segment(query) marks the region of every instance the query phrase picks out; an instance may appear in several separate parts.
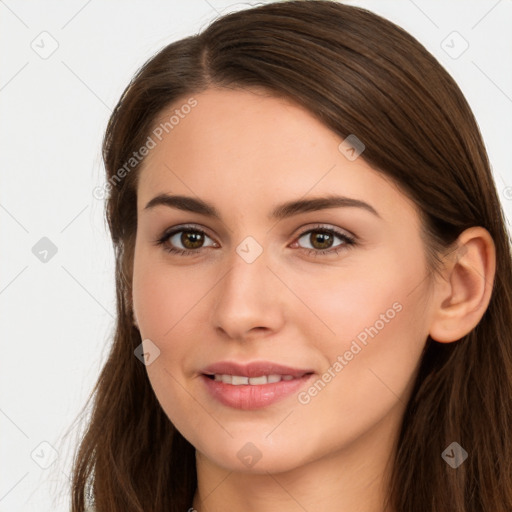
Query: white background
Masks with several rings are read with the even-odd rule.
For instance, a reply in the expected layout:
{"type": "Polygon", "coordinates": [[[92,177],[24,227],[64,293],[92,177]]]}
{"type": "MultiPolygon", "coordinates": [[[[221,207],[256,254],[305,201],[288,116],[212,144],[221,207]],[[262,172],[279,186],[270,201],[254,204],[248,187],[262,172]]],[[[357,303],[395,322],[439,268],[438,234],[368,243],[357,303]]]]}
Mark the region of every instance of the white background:
{"type": "MultiPolygon", "coordinates": [[[[105,182],[99,146],[109,115],[128,81],[142,63],[164,45],[201,30],[219,14],[252,5],[219,0],[159,1],[117,1],[82,0],[45,2],[0,0],[0,121],[1,158],[0,217],[2,249],[0,253],[1,360],[0,383],[0,512],[35,511],[68,511],[67,492],[70,450],[74,449],[73,432],[66,444],[63,439],[92,388],[108,350],[114,323],[115,302],[113,253],[104,218],[103,203],[92,196],[92,190],[105,182]],[[58,252],[44,264],[31,251],[42,237],[50,238],[58,252]],[[56,51],[44,60],[32,47],[48,50],[58,43],[56,51]],[[47,470],[39,466],[52,462],[52,453],[57,459],[47,470]]],[[[396,22],[420,40],[435,55],[458,82],[475,113],[487,147],[500,196],[508,219],[512,218],[512,162],[510,149],[512,134],[512,1],[362,0],[348,3],[363,6],[396,22]],[[454,30],[468,42],[469,47],[459,58],[452,58],[441,45],[454,30]]],[[[452,35],[442,46],[453,45],[452,53],[461,48],[462,39],[452,35]]]]}

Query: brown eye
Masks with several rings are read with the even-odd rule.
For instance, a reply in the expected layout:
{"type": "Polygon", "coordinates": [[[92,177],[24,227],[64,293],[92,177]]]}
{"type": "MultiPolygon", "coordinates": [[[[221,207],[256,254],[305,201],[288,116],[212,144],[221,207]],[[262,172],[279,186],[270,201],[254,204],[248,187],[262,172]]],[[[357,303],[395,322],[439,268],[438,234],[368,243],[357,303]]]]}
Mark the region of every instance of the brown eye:
{"type": "Polygon", "coordinates": [[[318,255],[319,254],[338,253],[339,250],[347,249],[351,246],[355,245],[355,239],[347,234],[344,234],[333,229],[319,228],[309,230],[301,234],[297,241],[303,243],[309,244],[309,247],[301,247],[310,254],[318,255]],[[334,246],[335,239],[339,239],[341,242],[334,246]]]}
{"type": "Polygon", "coordinates": [[[325,232],[321,232],[317,231],[318,232],[311,232],[309,240],[313,247],[317,249],[327,249],[332,245],[334,237],[329,233],[325,232]]]}
{"type": "Polygon", "coordinates": [[[180,241],[186,249],[199,249],[204,241],[204,233],[197,231],[182,231],[181,233],[180,241]]]}
{"type": "Polygon", "coordinates": [[[179,229],[175,229],[166,233],[160,238],[156,242],[157,245],[161,245],[168,252],[182,255],[187,254],[199,253],[205,247],[210,246],[214,246],[215,242],[205,245],[206,239],[212,240],[204,231],[196,228],[190,228],[182,227],[179,229]]]}

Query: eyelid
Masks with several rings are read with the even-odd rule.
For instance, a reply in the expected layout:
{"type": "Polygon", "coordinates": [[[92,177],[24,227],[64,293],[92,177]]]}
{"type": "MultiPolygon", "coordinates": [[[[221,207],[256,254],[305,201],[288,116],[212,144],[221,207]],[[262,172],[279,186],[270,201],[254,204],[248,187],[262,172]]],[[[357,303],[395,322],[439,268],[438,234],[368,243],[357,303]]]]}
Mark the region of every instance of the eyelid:
{"type": "Polygon", "coordinates": [[[204,233],[210,238],[215,239],[209,233],[208,228],[198,224],[181,224],[172,227],[165,230],[159,238],[165,237],[169,237],[181,231],[199,231],[204,233]]]}
{"type": "MultiPolygon", "coordinates": [[[[171,237],[183,231],[197,231],[202,233],[212,240],[214,244],[218,244],[213,236],[209,236],[207,228],[201,225],[188,223],[174,226],[164,231],[165,232],[154,241],[154,245],[162,245],[167,252],[172,252],[186,254],[199,254],[204,249],[211,246],[205,246],[195,249],[165,248],[165,245],[171,237]]],[[[340,246],[346,248],[358,244],[358,237],[348,230],[328,224],[317,223],[312,225],[300,228],[299,233],[295,234],[292,244],[296,244],[304,236],[311,232],[324,230],[333,234],[344,241],[340,246]]],[[[332,253],[338,254],[337,251],[339,246],[335,246],[327,249],[313,249],[299,246],[299,249],[309,254],[322,255],[332,253]]]]}
{"type": "Polygon", "coordinates": [[[321,230],[323,229],[327,231],[332,231],[338,234],[354,240],[355,241],[359,239],[355,234],[348,230],[344,228],[342,228],[329,224],[315,223],[317,224],[310,225],[305,227],[301,227],[295,237],[301,237],[310,231],[321,230]]]}
{"type": "MultiPolygon", "coordinates": [[[[315,223],[305,227],[303,226],[297,230],[296,234],[292,235],[296,238],[299,237],[299,238],[310,231],[318,229],[324,229],[335,232],[353,239],[357,241],[357,236],[347,229],[334,226],[330,224],[315,223]]],[[[178,232],[188,230],[197,230],[205,233],[209,238],[213,239],[215,238],[208,233],[208,229],[201,225],[197,224],[184,224],[180,225],[177,225],[165,230],[162,235],[157,238],[169,237],[178,232]]]]}

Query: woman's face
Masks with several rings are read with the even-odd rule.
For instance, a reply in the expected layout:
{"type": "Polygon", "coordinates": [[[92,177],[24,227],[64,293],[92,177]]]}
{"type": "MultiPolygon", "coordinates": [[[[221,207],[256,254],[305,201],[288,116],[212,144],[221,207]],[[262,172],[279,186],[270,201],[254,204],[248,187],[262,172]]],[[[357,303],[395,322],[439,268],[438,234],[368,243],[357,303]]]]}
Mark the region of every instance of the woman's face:
{"type": "Polygon", "coordinates": [[[360,155],[340,144],[344,141],[300,106],[255,91],[211,89],[175,104],[162,118],[162,123],[176,117],[166,130],[156,130],[138,182],[138,220],[133,279],[134,311],[149,359],[146,368],[155,393],[169,419],[201,455],[217,466],[236,471],[285,471],[347,450],[377,432],[394,432],[398,428],[430,327],[431,309],[424,249],[416,207],[391,181],[368,166],[360,155]],[[327,207],[320,199],[345,197],[327,207]],[[170,199],[147,204],[164,193],[170,199]],[[163,244],[155,243],[174,230],[163,244]],[[173,248],[186,254],[167,252],[173,248]]]}

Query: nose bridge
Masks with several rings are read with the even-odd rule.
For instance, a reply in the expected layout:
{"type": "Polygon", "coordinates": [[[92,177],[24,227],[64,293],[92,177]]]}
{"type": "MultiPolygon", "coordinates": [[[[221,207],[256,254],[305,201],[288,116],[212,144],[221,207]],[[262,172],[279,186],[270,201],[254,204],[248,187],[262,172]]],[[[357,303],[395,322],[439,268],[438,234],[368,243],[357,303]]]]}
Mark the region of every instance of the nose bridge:
{"type": "Polygon", "coordinates": [[[262,253],[255,258],[250,249],[243,253],[244,246],[240,245],[236,250],[230,259],[230,269],[225,279],[226,283],[225,294],[229,294],[239,299],[245,297],[246,295],[253,296],[259,293],[259,289],[265,288],[267,280],[265,274],[269,272],[267,267],[268,261],[267,255],[262,253]]]}
{"type": "Polygon", "coordinates": [[[268,267],[269,263],[268,254],[256,240],[248,237],[234,249],[228,261],[228,268],[220,282],[215,299],[214,316],[213,320],[216,327],[220,328],[233,338],[243,338],[252,328],[265,328],[276,329],[280,321],[280,316],[282,312],[279,307],[280,295],[278,288],[280,284],[268,267]]]}

